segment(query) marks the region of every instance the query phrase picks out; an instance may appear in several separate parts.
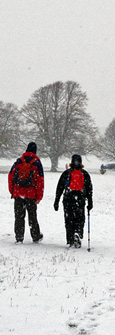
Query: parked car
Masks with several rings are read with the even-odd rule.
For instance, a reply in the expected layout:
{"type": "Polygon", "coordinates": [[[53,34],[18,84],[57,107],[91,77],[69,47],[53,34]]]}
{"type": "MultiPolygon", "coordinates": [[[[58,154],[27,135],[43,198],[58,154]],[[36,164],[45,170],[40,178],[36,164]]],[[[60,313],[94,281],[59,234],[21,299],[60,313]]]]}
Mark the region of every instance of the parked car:
{"type": "Polygon", "coordinates": [[[105,170],[115,170],[115,163],[109,163],[104,165],[103,163],[100,168],[100,173],[103,174],[107,171],[105,170]]]}

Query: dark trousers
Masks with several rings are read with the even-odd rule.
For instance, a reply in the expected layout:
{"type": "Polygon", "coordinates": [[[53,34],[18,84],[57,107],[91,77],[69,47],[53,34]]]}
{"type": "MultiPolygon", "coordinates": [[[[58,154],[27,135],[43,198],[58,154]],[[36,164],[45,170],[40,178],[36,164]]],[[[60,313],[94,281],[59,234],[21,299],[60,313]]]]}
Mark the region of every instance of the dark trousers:
{"type": "Polygon", "coordinates": [[[71,243],[73,243],[74,239],[74,234],[77,233],[78,233],[81,239],[83,238],[84,227],[85,219],[85,203],[84,199],[79,199],[76,197],[75,199],[72,195],[72,197],[65,198],[63,201],[64,213],[65,222],[66,234],[66,239],[68,244],[71,243]]]}
{"type": "Polygon", "coordinates": [[[24,239],[25,227],[25,223],[26,209],[28,213],[28,220],[30,229],[30,233],[33,240],[33,241],[37,241],[39,238],[40,234],[40,230],[39,225],[37,219],[37,206],[34,199],[29,199],[15,198],[14,200],[14,204],[15,222],[14,228],[15,236],[17,241],[22,240],[24,239]]]}

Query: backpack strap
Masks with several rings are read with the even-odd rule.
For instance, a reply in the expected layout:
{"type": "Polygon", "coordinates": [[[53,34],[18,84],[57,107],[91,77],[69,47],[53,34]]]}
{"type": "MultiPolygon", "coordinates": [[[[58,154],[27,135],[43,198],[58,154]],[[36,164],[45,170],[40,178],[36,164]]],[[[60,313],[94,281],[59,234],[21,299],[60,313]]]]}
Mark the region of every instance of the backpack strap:
{"type": "Polygon", "coordinates": [[[23,164],[24,163],[26,162],[24,156],[23,156],[20,158],[23,164]]]}
{"type": "MultiPolygon", "coordinates": [[[[29,162],[27,163],[31,165],[34,163],[34,162],[38,160],[39,159],[35,157],[29,162]]],[[[26,163],[25,157],[23,156],[19,159],[21,159],[22,163],[26,163]]]]}
{"type": "Polygon", "coordinates": [[[65,192],[69,186],[71,177],[71,173],[72,169],[70,169],[72,168],[68,169],[67,180],[66,178],[65,185],[65,192]]]}
{"type": "Polygon", "coordinates": [[[32,164],[39,159],[36,158],[34,158],[28,163],[32,165],[32,164]]]}

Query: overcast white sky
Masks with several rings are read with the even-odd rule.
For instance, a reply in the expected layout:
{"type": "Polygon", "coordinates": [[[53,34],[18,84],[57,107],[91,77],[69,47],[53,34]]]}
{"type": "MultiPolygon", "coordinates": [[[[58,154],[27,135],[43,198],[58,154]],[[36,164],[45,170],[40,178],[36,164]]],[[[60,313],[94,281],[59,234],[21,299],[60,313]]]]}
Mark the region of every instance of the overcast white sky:
{"type": "Polygon", "coordinates": [[[89,100],[87,110],[95,121],[97,126],[106,128],[115,116],[115,0],[18,0],[0,0],[0,101],[16,103],[19,108],[23,106],[28,100],[33,92],[41,87],[59,80],[64,82],[68,80],[73,80],[80,83],[82,90],[86,92],[89,100]]]}

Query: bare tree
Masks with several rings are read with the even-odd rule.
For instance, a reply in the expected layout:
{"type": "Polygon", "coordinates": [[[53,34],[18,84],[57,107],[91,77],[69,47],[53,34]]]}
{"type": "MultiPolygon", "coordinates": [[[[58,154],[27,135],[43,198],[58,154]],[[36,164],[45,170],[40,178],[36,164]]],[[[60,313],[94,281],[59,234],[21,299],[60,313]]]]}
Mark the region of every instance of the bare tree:
{"type": "Polygon", "coordinates": [[[104,157],[110,160],[115,160],[115,118],[114,118],[107,128],[105,134],[104,138],[103,139],[103,151],[104,157]]]}
{"type": "Polygon", "coordinates": [[[0,156],[2,157],[6,157],[12,155],[17,152],[19,145],[19,112],[17,106],[11,103],[8,103],[4,104],[1,100],[0,103],[0,156]]]}
{"type": "Polygon", "coordinates": [[[39,149],[39,153],[44,157],[49,157],[51,160],[51,170],[55,172],[58,164],[58,158],[64,154],[69,155],[75,152],[78,152],[82,154],[87,153],[93,150],[95,146],[96,136],[96,129],[92,120],[88,113],[85,111],[87,103],[87,98],[86,93],[82,92],[79,84],[75,82],[69,81],[65,83],[57,82],[51,85],[46,86],[34,92],[31,98],[28,102],[26,106],[23,107],[22,112],[26,120],[26,123],[30,126],[29,133],[29,138],[33,138],[37,142],[39,149]]]}

